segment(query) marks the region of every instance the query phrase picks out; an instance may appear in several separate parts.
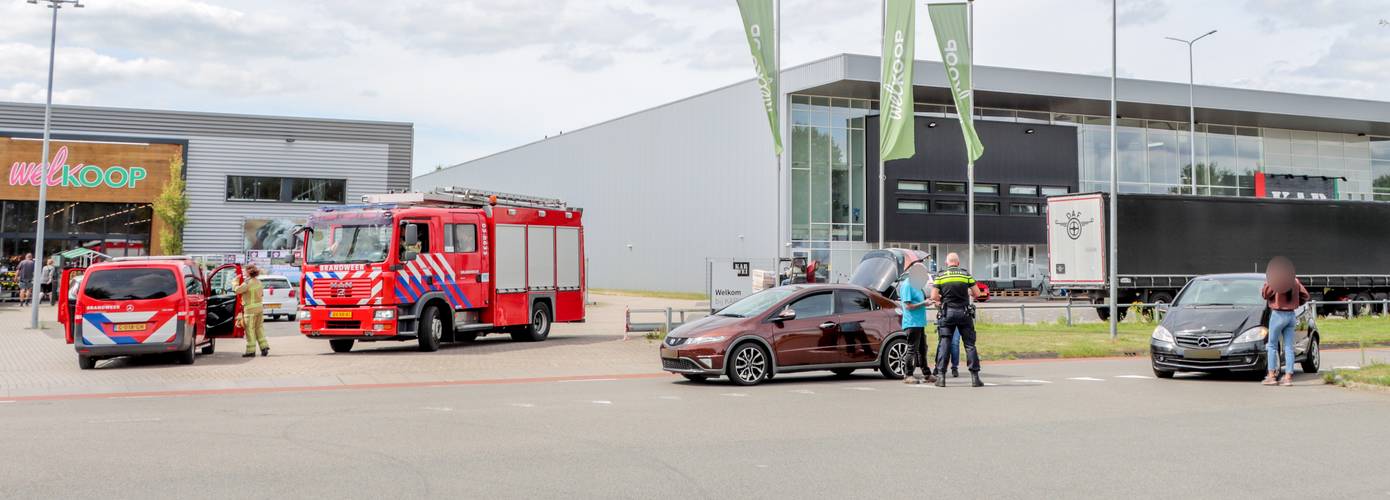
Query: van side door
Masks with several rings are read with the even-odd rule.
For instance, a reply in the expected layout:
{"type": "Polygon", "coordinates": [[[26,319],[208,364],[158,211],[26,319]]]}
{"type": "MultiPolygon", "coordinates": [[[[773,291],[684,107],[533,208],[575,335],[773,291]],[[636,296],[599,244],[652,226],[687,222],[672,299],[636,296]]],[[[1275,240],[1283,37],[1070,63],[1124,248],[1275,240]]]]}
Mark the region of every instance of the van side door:
{"type": "Polygon", "coordinates": [[[206,290],[205,311],[205,335],[209,337],[221,337],[242,338],[245,330],[237,323],[236,318],[241,315],[243,303],[240,296],[235,293],[235,286],[243,278],[242,267],[238,264],[224,264],[208,275],[206,290]]]}
{"type": "Polygon", "coordinates": [[[63,270],[59,282],[59,288],[52,291],[60,299],[57,313],[59,323],[63,325],[66,343],[73,344],[75,327],[78,318],[76,314],[77,288],[87,268],[67,268],[63,270]]]}
{"type": "Polygon", "coordinates": [[[186,298],[185,310],[179,311],[179,317],[183,318],[186,329],[198,343],[207,337],[206,325],[207,307],[206,287],[203,278],[192,266],[184,265],[180,267],[186,298]]]}
{"type": "Polygon", "coordinates": [[[489,302],[490,275],[488,274],[490,256],[481,237],[485,230],[485,219],[477,213],[456,213],[451,215],[444,226],[444,259],[447,263],[447,269],[443,269],[446,285],[459,303],[458,307],[467,309],[485,307],[489,302]]]}

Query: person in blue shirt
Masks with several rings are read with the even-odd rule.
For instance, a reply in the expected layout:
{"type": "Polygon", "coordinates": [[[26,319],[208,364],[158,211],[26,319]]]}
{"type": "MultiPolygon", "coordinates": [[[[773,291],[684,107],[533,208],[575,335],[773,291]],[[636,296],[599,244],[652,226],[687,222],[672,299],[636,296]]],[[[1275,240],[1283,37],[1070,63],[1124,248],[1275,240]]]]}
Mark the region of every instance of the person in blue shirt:
{"type": "Polygon", "coordinates": [[[898,303],[902,310],[902,326],[908,335],[908,350],[904,365],[904,382],[908,384],[930,383],[935,382],[935,377],[927,361],[927,348],[924,331],[927,325],[926,309],[928,305],[928,298],[923,288],[932,281],[930,275],[923,263],[919,262],[909,266],[906,278],[899,283],[897,291],[898,303]],[[920,367],[923,377],[917,377],[914,373],[920,367]]]}

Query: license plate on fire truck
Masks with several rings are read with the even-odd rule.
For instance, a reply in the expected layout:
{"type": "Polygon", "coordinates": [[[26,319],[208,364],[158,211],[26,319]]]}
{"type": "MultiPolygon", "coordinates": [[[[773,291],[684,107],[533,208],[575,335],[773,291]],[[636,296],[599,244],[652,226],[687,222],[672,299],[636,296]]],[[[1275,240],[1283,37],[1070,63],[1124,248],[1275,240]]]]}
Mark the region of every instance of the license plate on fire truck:
{"type": "Polygon", "coordinates": [[[345,318],[349,319],[352,318],[352,311],[334,311],[330,313],[330,318],[345,318]]]}

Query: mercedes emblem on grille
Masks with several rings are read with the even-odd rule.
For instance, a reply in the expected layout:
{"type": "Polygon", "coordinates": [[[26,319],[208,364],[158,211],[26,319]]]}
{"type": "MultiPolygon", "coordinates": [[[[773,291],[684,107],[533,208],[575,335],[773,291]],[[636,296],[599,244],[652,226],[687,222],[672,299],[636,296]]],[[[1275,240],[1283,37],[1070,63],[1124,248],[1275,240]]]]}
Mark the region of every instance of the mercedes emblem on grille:
{"type": "Polygon", "coordinates": [[[1197,345],[1200,347],[1205,348],[1210,347],[1210,342],[1209,337],[1203,336],[1198,338],[1197,345]]]}

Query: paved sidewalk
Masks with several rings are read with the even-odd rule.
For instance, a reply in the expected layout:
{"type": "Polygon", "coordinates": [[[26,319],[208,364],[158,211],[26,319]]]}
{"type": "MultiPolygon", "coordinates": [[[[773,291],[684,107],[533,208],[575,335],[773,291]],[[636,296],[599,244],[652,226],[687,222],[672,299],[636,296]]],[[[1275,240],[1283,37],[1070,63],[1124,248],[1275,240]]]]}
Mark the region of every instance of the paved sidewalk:
{"type": "Polygon", "coordinates": [[[624,341],[624,308],[696,307],[696,302],[593,294],[586,324],[555,324],[549,339],[539,343],[512,342],[506,335],[489,336],[472,343],[446,344],[436,353],[417,352],[415,342],[359,343],[350,354],[333,354],[326,341],[309,339],[299,334],[295,322],[266,322],[271,348],[271,357],[241,358],[245,346],[240,339],[218,342],[215,355],[199,355],[194,366],[183,366],[166,357],[120,358],[99,362],[97,370],[79,371],[72,346],[64,343],[61,329],[56,326],[56,310],[46,307],[40,313],[47,327],[44,331],[27,330],[28,312],[9,305],[0,309],[0,397],[271,387],[378,384],[492,379],[518,377],[542,377],[648,373],[660,372],[656,356],[657,344],[638,335],[624,341]]]}

